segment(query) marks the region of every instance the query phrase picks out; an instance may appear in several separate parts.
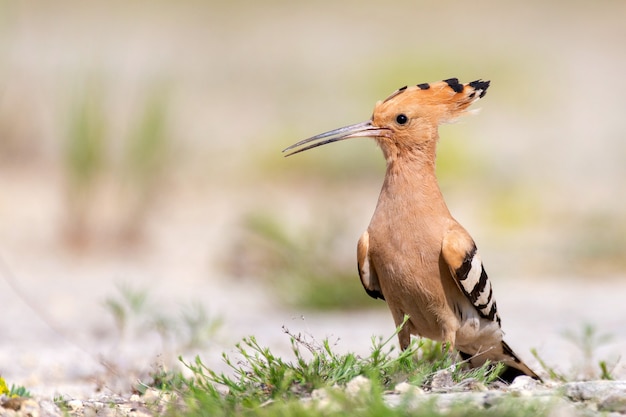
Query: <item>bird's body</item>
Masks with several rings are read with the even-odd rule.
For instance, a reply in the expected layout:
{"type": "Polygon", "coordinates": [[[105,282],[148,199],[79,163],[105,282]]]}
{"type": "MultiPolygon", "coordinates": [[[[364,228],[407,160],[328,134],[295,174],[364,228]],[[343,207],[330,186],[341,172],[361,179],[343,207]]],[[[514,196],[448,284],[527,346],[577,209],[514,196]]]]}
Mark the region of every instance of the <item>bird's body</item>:
{"type": "Polygon", "coordinates": [[[377,103],[371,120],[315,136],[293,145],[290,149],[311,142],[317,142],[293,153],[328,143],[353,137],[374,137],[380,146],[387,161],[386,174],[377,205],[369,226],[358,242],[357,253],[359,273],[364,288],[369,295],[386,301],[397,327],[403,322],[405,315],[410,317],[398,335],[403,350],[409,345],[411,334],[444,342],[457,349],[472,366],[480,366],[487,360],[506,363],[506,369],[501,377],[509,382],[516,376],[524,374],[539,379],[513,352],[504,341],[491,284],[485,272],[474,242],[468,233],[451,215],[442,196],[435,174],[435,160],[439,124],[452,120],[463,114],[471,103],[484,96],[489,83],[481,80],[466,84],[460,84],[456,78],[441,82],[401,88],[385,100],[377,103]]]}

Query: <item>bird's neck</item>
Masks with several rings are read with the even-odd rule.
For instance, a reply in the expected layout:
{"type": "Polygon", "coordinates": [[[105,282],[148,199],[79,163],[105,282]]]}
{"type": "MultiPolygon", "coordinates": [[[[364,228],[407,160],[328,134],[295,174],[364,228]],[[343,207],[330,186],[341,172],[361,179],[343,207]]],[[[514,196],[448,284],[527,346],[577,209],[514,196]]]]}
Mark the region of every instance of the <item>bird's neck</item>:
{"type": "Polygon", "coordinates": [[[436,178],[435,169],[435,141],[430,149],[422,149],[417,152],[400,152],[391,157],[387,154],[387,168],[384,183],[381,192],[380,199],[397,202],[414,210],[418,210],[420,207],[427,211],[448,212],[436,178]]]}

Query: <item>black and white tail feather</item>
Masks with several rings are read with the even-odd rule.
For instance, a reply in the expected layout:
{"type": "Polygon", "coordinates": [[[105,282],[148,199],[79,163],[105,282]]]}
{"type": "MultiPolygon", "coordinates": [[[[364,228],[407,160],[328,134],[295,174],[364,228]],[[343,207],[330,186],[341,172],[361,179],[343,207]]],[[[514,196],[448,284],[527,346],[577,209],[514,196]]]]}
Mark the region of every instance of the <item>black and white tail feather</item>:
{"type": "MultiPolygon", "coordinates": [[[[451,271],[460,289],[476,309],[479,315],[484,319],[495,322],[501,328],[501,320],[497,310],[497,305],[493,293],[493,289],[477,250],[476,245],[472,242],[471,248],[466,254],[460,266],[451,271]]],[[[526,375],[541,381],[540,377],[533,371],[517,356],[503,339],[500,346],[492,347],[487,350],[472,353],[459,351],[461,358],[479,367],[486,359],[506,357],[505,361],[499,360],[507,366],[498,378],[510,384],[517,376],[526,375]],[[478,363],[472,363],[476,359],[478,363]]]]}

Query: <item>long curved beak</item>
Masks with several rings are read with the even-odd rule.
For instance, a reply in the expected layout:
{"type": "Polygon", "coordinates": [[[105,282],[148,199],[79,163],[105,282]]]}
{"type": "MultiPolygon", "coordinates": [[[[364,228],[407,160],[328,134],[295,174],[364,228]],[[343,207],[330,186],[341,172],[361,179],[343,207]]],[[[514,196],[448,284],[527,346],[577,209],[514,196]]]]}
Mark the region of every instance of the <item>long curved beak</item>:
{"type": "Polygon", "coordinates": [[[387,129],[377,127],[372,124],[371,120],[347,126],[332,130],[300,141],[284,149],[282,152],[292,151],[285,155],[285,157],[289,156],[320,146],[330,143],[352,138],[361,137],[377,137],[384,136],[388,133],[387,129]],[[312,143],[299,149],[297,148],[308,143],[312,143]]]}

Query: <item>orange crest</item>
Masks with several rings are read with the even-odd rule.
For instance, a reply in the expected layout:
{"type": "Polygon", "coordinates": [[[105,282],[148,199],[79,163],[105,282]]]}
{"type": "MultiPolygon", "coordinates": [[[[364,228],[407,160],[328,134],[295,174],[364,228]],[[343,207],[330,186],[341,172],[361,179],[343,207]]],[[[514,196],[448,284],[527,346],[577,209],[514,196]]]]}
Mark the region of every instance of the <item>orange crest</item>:
{"type": "Polygon", "coordinates": [[[374,124],[383,124],[383,120],[387,121],[403,113],[408,119],[425,119],[432,123],[439,124],[450,122],[463,115],[470,105],[484,96],[491,82],[478,80],[465,84],[460,83],[456,77],[433,83],[425,83],[399,89],[383,101],[377,102],[373,117],[374,124]]]}

